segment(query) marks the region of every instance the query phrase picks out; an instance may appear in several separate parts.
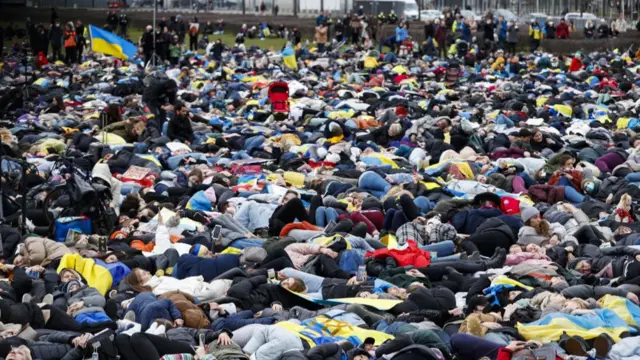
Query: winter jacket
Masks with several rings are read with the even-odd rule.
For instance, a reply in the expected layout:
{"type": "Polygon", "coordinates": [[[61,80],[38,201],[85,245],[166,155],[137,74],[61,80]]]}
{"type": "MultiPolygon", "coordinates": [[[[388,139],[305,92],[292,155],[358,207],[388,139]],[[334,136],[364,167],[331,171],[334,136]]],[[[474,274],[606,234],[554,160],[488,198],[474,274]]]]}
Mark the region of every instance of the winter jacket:
{"type": "Polygon", "coordinates": [[[32,236],[25,239],[21,254],[25,259],[26,264],[30,266],[39,265],[46,266],[53,261],[61,258],[66,254],[71,253],[70,249],[62,243],[56,242],[50,239],[32,236]]]}
{"type": "Polygon", "coordinates": [[[556,31],[556,35],[558,39],[565,39],[569,38],[569,26],[565,23],[561,23],[557,26],[556,31]]]}
{"type": "Polygon", "coordinates": [[[311,257],[315,255],[319,255],[322,248],[322,246],[315,244],[296,243],[288,246],[284,249],[294,265],[296,269],[301,269],[307,262],[311,257]]]}
{"type": "Polygon", "coordinates": [[[318,306],[305,300],[283,288],[277,284],[267,283],[267,276],[256,276],[239,281],[232,286],[227,292],[227,296],[238,299],[242,305],[242,308],[257,312],[270,307],[273,303],[277,303],[281,304],[283,308],[288,309],[297,306],[302,306],[309,309],[317,309],[318,306]]]}
{"type": "Polygon", "coordinates": [[[193,142],[194,138],[193,130],[190,119],[187,117],[182,117],[175,114],[172,119],[168,122],[167,135],[171,140],[183,142],[193,142]]]}
{"type": "Polygon", "coordinates": [[[249,310],[245,310],[237,313],[232,314],[222,317],[218,317],[211,325],[211,329],[216,331],[220,331],[224,329],[228,329],[230,331],[234,331],[241,328],[246,325],[255,324],[270,325],[274,323],[277,319],[270,317],[265,317],[255,318],[253,311],[249,310]]]}
{"type": "Polygon", "coordinates": [[[257,360],[279,360],[283,354],[289,351],[304,350],[300,337],[291,331],[274,326],[260,326],[252,331],[252,336],[248,343],[243,347],[243,351],[249,354],[252,354],[251,358],[257,360]]]}
{"type": "Polygon", "coordinates": [[[234,268],[239,267],[239,256],[227,254],[219,255],[214,258],[203,258],[189,254],[185,254],[180,257],[174,269],[174,276],[179,279],[183,279],[194,276],[202,276],[205,282],[209,282],[221,274],[234,268]]]}
{"type": "Polygon", "coordinates": [[[52,47],[55,48],[59,48],[62,46],[63,42],[63,31],[61,27],[53,25],[49,31],[49,39],[52,47]]]}
{"type": "Polygon", "coordinates": [[[315,32],[315,39],[316,43],[321,44],[325,44],[328,40],[328,27],[326,26],[321,26],[323,25],[316,27],[315,32]]]}
{"type": "Polygon", "coordinates": [[[135,320],[141,324],[142,330],[146,330],[152,324],[154,320],[159,318],[168,320],[172,322],[178,319],[182,319],[182,315],[174,303],[168,299],[159,300],[152,292],[144,292],[137,295],[131,303],[128,309],[136,314],[135,320]]]}
{"type": "Polygon", "coordinates": [[[455,227],[458,233],[467,234],[474,234],[476,230],[486,219],[502,215],[501,209],[494,208],[488,209],[482,208],[480,209],[475,209],[458,212],[451,220],[451,224],[455,227]]]}
{"type": "Polygon", "coordinates": [[[378,249],[373,252],[367,252],[365,257],[372,257],[377,260],[384,259],[388,257],[392,258],[396,261],[398,266],[406,266],[425,267],[429,265],[430,261],[430,252],[419,249],[415,241],[409,240],[407,248],[403,250],[383,248],[384,249],[378,249]]]}
{"type": "Polygon", "coordinates": [[[104,312],[104,307],[106,303],[106,299],[97,289],[88,286],[84,286],[84,287],[71,294],[71,296],[67,300],[67,305],[69,306],[75,303],[80,301],[84,302],[84,307],[74,315],[85,313],[104,312]]]}
{"type": "Polygon", "coordinates": [[[550,204],[554,204],[561,201],[565,200],[564,191],[564,186],[557,186],[549,185],[537,184],[529,187],[529,194],[532,200],[537,203],[540,202],[544,202],[550,204]]]}
{"type": "Polygon", "coordinates": [[[114,177],[113,177],[108,165],[105,163],[96,163],[92,171],[92,177],[97,178],[103,180],[110,186],[111,194],[111,200],[109,203],[109,207],[115,210],[116,213],[119,214],[119,206],[121,202],[121,192],[122,182],[114,177]]]}
{"type": "Polygon", "coordinates": [[[309,350],[306,357],[310,360],[342,360],[343,356],[343,351],[341,347],[336,343],[330,343],[319,345],[309,350]]]}
{"type": "Polygon", "coordinates": [[[167,292],[159,296],[158,299],[168,299],[173,302],[180,312],[184,321],[184,326],[191,328],[207,328],[210,324],[210,322],[203,310],[195,304],[193,297],[180,291],[170,291],[172,292],[167,292]]]}
{"type": "Polygon", "coordinates": [[[126,121],[121,121],[119,122],[115,122],[111,124],[104,128],[105,132],[114,134],[121,137],[129,143],[134,143],[138,138],[133,134],[133,130],[134,124],[130,122],[126,121]]]}
{"type": "Polygon", "coordinates": [[[538,234],[534,228],[529,226],[524,226],[519,230],[518,235],[518,244],[525,245],[532,244],[541,245],[542,242],[548,240],[551,236],[556,235],[561,242],[564,237],[566,231],[563,226],[557,223],[550,223],[550,229],[551,235],[547,236],[538,234]]]}

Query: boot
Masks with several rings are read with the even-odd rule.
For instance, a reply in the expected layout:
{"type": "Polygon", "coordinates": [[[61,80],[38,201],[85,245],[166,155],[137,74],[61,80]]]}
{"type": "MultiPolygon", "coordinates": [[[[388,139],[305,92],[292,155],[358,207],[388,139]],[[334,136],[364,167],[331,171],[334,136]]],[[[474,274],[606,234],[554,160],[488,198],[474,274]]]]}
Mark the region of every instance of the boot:
{"type": "Polygon", "coordinates": [[[474,251],[471,255],[468,255],[468,260],[480,260],[481,258],[480,253],[478,251],[474,251]]]}
{"type": "Polygon", "coordinates": [[[605,333],[601,333],[598,337],[595,338],[593,342],[593,346],[596,350],[596,354],[597,358],[606,358],[614,343],[613,339],[609,335],[605,333]]]}
{"type": "Polygon", "coordinates": [[[572,355],[585,357],[589,357],[588,350],[588,344],[581,337],[573,336],[566,340],[565,349],[569,355],[572,355]]]}
{"type": "Polygon", "coordinates": [[[494,254],[490,259],[484,261],[485,269],[486,270],[493,268],[499,268],[503,267],[506,260],[506,250],[502,248],[498,248],[494,254]]]}

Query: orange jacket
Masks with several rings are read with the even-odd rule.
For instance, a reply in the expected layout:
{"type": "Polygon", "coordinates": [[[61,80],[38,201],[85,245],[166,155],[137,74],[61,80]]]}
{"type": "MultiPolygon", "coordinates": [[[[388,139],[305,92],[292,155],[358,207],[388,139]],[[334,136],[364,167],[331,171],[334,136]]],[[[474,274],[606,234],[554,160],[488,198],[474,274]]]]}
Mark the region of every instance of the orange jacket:
{"type": "Polygon", "coordinates": [[[64,42],[64,46],[65,48],[78,46],[77,45],[76,40],[76,35],[75,31],[66,31],[64,37],[65,38],[64,42]]]}

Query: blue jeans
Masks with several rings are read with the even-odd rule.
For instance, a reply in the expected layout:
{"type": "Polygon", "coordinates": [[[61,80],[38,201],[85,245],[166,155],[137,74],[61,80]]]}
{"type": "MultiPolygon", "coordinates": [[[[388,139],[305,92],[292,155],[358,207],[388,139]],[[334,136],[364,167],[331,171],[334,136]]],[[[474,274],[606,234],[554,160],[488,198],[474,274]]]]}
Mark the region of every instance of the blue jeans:
{"type": "Polygon", "coordinates": [[[358,181],[358,186],[362,189],[369,192],[373,195],[380,199],[391,189],[392,185],[386,181],[386,180],[376,173],[371,171],[367,171],[361,175],[358,181]]]}
{"type": "Polygon", "coordinates": [[[261,247],[264,245],[264,241],[259,239],[241,238],[236,240],[235,240],[230,243],[230,247],[236,248],[241,250],[245,248],[252,247],[261,247]]]}
{"type": "Polygon", "coordinates": [[[625,176],[625,179],[630,182],[640,182],[640,172],[633,172],[635,173],[630,173],[625,176]]]}
{"type": "Polygon", "coordinates": [[[321,206],[316,209],[315,215],[316,225],[320,227],[324,227],[331,221],[338,222],[338,218],[339,216],[337,212],[334,208],[321,206]]]}
{"type": "Polygon", "coordinates": [[[244,148],[248,154],[252,152],[250,151],[261,148],[265,140],[265,136],[259,135],[246,139],[246,140],[244,144],[244,148]]]}
{"type": "Polygon", "coordinates": [[[419,209],[422,214],[426,214],[434,208],[435,204],[433,203],[427,198],[423,196],[419,196],[414,199],[414,203],[419,209]]]}
{"type": "Polygon", "coordinates": [[[570,186],[564,186],[565,190],[564,194],[566,199],[573,204],[578,204],[583,202],[584,200],[584,195],[583,195],[574,188],[570,186]]]}
{"type": "Polygon", "coordinates": [[[449,241],[444,241],[427,245],[421,246],[419,248],[425,251],[436,252],[439,260],[442,257],[454,255],[456,246],[453,241],[447,240],[449,241]]]}

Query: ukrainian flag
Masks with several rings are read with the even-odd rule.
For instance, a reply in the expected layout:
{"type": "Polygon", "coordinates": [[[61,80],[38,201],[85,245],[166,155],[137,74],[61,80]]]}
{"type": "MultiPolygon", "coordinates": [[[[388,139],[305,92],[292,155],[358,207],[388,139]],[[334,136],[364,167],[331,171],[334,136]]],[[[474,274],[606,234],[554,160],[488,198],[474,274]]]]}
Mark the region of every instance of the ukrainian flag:
{"type": "Polygon", "coordinates": [[[296,70],[297,70],[297,65],[295,53],[292,46],[287,46],[282,52],[283,61],[285,65],[286,66],[291,69],[296,70]]]}
{"type": "Polygon", "coordinates": [[[89,25],[89,29],[91,38],[91,47],[92,51],[102,53],[116,57],[123,60],[129,60],[133,58],[137,52],[137,48],[134,44],[115,35],[110,32],[101,29],[92,25],[89,25]]]}

